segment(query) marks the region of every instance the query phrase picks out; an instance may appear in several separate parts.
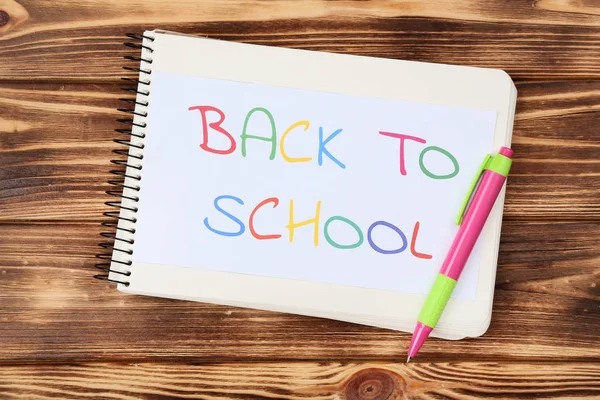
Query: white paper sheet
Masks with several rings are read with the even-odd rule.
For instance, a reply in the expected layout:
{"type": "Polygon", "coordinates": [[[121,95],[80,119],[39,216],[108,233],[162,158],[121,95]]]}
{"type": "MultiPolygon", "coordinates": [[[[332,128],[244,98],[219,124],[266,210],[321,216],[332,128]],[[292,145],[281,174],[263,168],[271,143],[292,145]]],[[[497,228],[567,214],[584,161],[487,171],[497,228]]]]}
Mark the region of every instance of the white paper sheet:
{"type": "MultiPolygon", "coordinates": [[[[465,109],[216,80],[156,72],[153,77],[133,260],[137,262],[164,264],[415,293],[427,293],[457,230],[454,220],[467,189],[485,154],[491,152],[496,115],[494,111],[465,109]],[[319,203],[318,245],[315,246],[314,224],[297,227],[290,244],[289,218],[292,199],[295,223],[314,218],[319,203]],[[274,150],[270,141],[248,138],[245,143],[246,157],[242,156],[242,131],[247,118],[246,134],[270,138],[274,128],[277,138],[274,150]],[[252,228],[257,235],[282,235],[277,239],[260,240],[254,237],[248,220],[258,203],[270,198],[278,198],[255,211],[252,228]],[[235,143],[235,150],[229,154],[218,154],[202,149],[204,121],[209,141],[204,146],[223,152],[231,148],[233,142],[218,130],[229,132],[235,143]],[[281,151],[281,137],[288,128],[299,121],[309,121],[297,124],[284,138],[284,153],[291,158],[313,158],[308,162],[287,162],[281,151]],[[400,140],[391,133],[412,136],[403,142],[403,169],[400,160],[400,140]],[[362,245],[349,249],[335,248],[329,240],[343,246],[357,243],[362,236],[362,245]],[[457,171],[452,159],[458,164],[458,173],[449,179],[433,179],[430,175],[447,175],[457,171]],[[225,119],[216,127],[221,115],[206,106],[220,109],[225,119]],[[382,250],[403,249],[400,253],[382,254],[382,250]],[[417,221],[419,226],[416,242],[412,244],[417,221]],[[225,212],[215,209],[215,199],[221,196],[217,203],[225,212]],[[358,233],[347,219],[360,228],[358,233]]],[[[476,293],[481,245],[477,244],[453,295],[458,298],[473,299],[476,293]]]]}

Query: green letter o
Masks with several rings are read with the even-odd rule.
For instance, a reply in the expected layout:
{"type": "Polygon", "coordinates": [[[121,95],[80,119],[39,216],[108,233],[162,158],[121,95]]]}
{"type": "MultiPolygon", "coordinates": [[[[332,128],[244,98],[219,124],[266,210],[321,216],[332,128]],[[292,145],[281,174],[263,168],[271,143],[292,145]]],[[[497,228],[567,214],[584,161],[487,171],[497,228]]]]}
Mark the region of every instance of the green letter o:
{"type": "Polygon", "coordinates": [[[430,146],[422,150],[419,159],[419,165],[423,173],[429,177],[433,179],[449,179],[455,177],[459,172],[459,165],[455,157],[451,155],[448,151],[436,146],[430,146]],[[446,175],[436,175],[427,170],[423,162],[424,156],[427,152],[433,150],[437,151],[447,156],[452,162],[455,170],[451,173],[446,175]]]}

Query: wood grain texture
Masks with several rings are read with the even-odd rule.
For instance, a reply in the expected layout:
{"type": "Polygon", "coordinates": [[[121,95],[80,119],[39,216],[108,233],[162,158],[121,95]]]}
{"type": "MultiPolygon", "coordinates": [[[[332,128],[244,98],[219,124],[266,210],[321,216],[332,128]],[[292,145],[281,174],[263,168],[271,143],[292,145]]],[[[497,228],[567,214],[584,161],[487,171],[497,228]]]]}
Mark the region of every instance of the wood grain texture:
{"type": "MultiPolygon", "coordinates": [[[[97,85],[49,84],[2,84],[0,88],[0,105],[5,111],[0,118],[0,220],[99,220],[107,209],[103,203],[111,198],[103,192],[108,189],[107,181],[115,177],[108,172],[116,167],[109,161],[117,157],[111,150],[122,147],[111,140],[125,136],[113,131],[121,125],[114,120],[124,116],[115,109],[121,106],[118,99],[124,95],[118,84],[97,85]]],[[[600,134],[600,81],[579,82],[523,83],[518,85],[519,97],[513,140],[516,157],[509,181],[505,205],[505,219],[600,220],[600,134]]]]}
{"type": "Polygon", "coordinates": [[[465,0],[414,1],[410,0],[339,1],[221,0],[0,0],[0,399],[217,399],[228,398],[341,399],[600,398],[600,79],[600,3],[595,0],[513,0],[509,2],[465,0]],[[492,325],[484,337],[456,342],[430,340],[418,360],[437,364],[393,364],[404,357],[410,335],[335,321],[245,309],[121,294],[110,284],[92,280],[102,215],[115,143],[120,92],[118,78],[125,75],[122,56],[132,52],[122,45],[125,32],[161,28],[240,42],[372,56],[506,69],[518,83],[519,94],[513,140],[516,158],[508,184],[492,325]]]}
{"type": "MultiPolygon", "coordinates": [[[[406,352],[409,335],[397,332],[329,320],[222,306],[122,294],[112,285],[92,279],[100,228],[96,223],[0,224],[0,309],[5,310],[0,317],[0,361],[6,362],[111,360],[138,361],[160,359],[196,361],[236,360],[247,361],[287,359],[293,360],[362,359],[399,360],[406,352]]],[[[591,361],[600,359],[600,257],[599,252],[600,234],[596,224],[528,223],[506,222],[503,229],[497,287],[492,324],[484,337],[456,342],[431,340],[419,356],[421,361],[530,360],[591,361]]]]}
{"type": "Polygon", "coordinates": [[[112,141],[116,138],[127,138],[113,130],[123,126],[114,120],[125,117],[116,110],[121,104],[118,97],[127,97],[118,85],[90,85],[82,86],[47,84],[37,84],[29,87],[21,85],[6,85],[0,89],[0,106],[4,111],[0,116],[0,219],[46,219],[63,220],[100,219],[107,206],[103,204],[110,198],[103,192],[108,189],[107,181],[116,177],[108,172],[118,167],[110,163],[110,159],[121,158],[111,151],[124,147],[112,141]]]}
{"type": "Polygon", "coordinates": [[[0,397],[4,393],[20,393],[13,398],[48,399],[151,399],[155,400],[178,399],[332,399],[347,400],[456,399],[537,399],[541,398],[572,399],[598,398],[600,394],[600,365],[587,363],[536,364],[532,363],[443,363],[427,364],[355,363],[305,363],[268,363],[196,365],[184,364],[104,364],[92,363],[77,365],[8,366],[0,369],[0,397]]]}
{"type": "Polygon", "coordinates": [[[226,6],[219,0],[202,1],[180,0],[173,4],[160,0],[115,1],[93,0],[76,2],[65,0],[46,2],[26,0],[20,2],[31,15],[30,21],[4,33],[0,50],[0,79],[80,81],[116,80],[122,73],[119,57],[128,52],[121,44],[126,32],[158,28],[249,43],[382,57],[498,68],[507,70],[515,79],[548,78],[599,78],[600,71],[600,5],[591,1],[584,4],[580,2],[513,0],[509,6],[496,2],[442,0],[425,2],[380,0],[368,2],[309,0],[298,6],[293,2],[244,0],[228,1],[226,6]]]}

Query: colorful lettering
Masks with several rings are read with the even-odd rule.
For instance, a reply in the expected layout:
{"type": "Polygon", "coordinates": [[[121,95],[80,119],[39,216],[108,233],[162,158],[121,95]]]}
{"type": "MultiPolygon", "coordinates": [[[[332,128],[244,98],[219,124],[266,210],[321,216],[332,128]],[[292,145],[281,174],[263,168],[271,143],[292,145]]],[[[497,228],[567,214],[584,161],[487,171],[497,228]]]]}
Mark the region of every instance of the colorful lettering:
{"type": "Polygon", "coordinates": [[[285,161],[290,162],[308,162],[312,160],[312,157],[289,157],[286,153],[284,149],[284,141],[289,132],[296,128],[300,126],[304,126],[304,131],[308,130],[310,125],[309,121],[303,120],[295,123],[290,126],[283,134],[280,140],[280,151],[282,156],[285,161]]]}
{"type": "Polygon", "coordinates": [[[418,258],[425,259],[431,259],[432,255],[427,254],[418,252],[416,249],[416,242],[420,226],[420,222],[418,221],[417,221],[414,226],[414,227],[411,240],[410,248],[411,254],[418,258]]]}
{"type": "MultiPolygon", "coordinates": [[[[323,233],[326,240],[332,247],[339,249],[352,249],[360,247],[364,242],[364,234],[360,227],[353,221],[345,217],[337,215],[329,218],[323,226],[323,233]],[[329,232],[330,224],[336,221],[343,222],[352,228],[357,234],[357,239],[354,243],[344,244],[338,242],[332,238],[329,232]]],[[[371,248],[381,254],[395,254],[402,253],[408,246],[408,241],[401,229],[386,221],[375,221],[367,230],[367,239],[371,248]],[[403,243],[399,248],[390,250],[384,249],[376,244],[373,239],[373,230],[378,226],[384,226],[397,233],[403,243]]],[[[233,237],[242,235],[245,231],[245,225],[241,220],[222,208],[220,204],[221,200],[233,200],[239,204],[244,205],[243,201],[238,197],[230,195],[221,195],[214,199],[214,208],[239,226],[238,231],[224,231],[212,227],[207,217],[203,221],[207,229],[214,233],[222,236],[233,237]]],[[[286,227],[289,232],[289,240],[291,244],[294,240],[295,229],[313,224],[313,241],[315,246],[319,246],[319,228],[321,205],[321,201],[316,202],[316,209],[314,218],[296,222],[294,214],[294,200],[290,198],[289,209],[289,222],[286,227]]],[[[258,240],[280,239],[282,234],[261,234],[256,231],[254,224],[256,213],[267,204],[272,204],[273,210],[279,206],[279,197],[269,197],[256,205],[249,215],[248,226],[251,235],[258,240]]],[[[414,226],[410,246],[410,253],[414,256],[421,259],[431,259],[432,255],[416,251],[416,244],[421,223],[417,221],[414,226]]]]}
{"type": "Polygon", "coordinates": [[[276,128],[273,116],[267,109],[260,107],[256,107],[249,111],[245,119],[243,126],[241,137],[242,143],[241,147],[242,151],[242,156],[246,158],[246,143],[247,139],[255,139],[264,141],[271,142],[271,152],[269,158],[272,161],[275,157],[276,153],[276,149],[277,137],[276,128]],[[250,118],[255,112],[261,112],[265,114],[268,118],[270,122],[271,128],[271,137],[265,137],[247,134],[248,125],[250,118]]]}
{"type": "Polygon", "coordinates": [[[334,216],[329,218],[324,225],[324,235],[327,242],[334,247],[340,249],[352,249],[358,247],[363,243],[364,239],[363,234],[360,228],[352,221],[348,219],[341,216],[334,216]],[[351,226],[358,234],[358,241],[355,243],[347,245],[343,245],[336,242],[331,238],[328,232],[328,227],[330,223],[337,220],[344,222],[351,226]]]}
{"type": "Polygon", "coordinates": [[[439,147],[434,146],[430,146],[422,150],[419,159],[419,165],[423,173],[429,177],[435,179],[449,179],[455,177],[459,172],[459,165],[455,157],[447,151],[439,147]],[[425,167],[423,162],[424,156],[428,151],[436,151],[448,157],[452,161],[455,170],[451,173],[446,175],[436,175],[432,173],[425,167]]]}
{"type": "Polygon", "coordinates": [[[379,131],[381,135],[395,138],[400,139],[399,155],[400,171],[401,175],[408,175],[405,168],[404,155],[404,142],[406,139],[415,141],[419,143],[426,143],[426,140],[418,137],[402,134],[395,133],[391,132],[379,131]]]}
{"type": "Polygon", "coordinates": [[[200,148],[211,153],[224,155],[229,154],[234,152],[236,148],[236,143],[231,134],[224,129],[221,125],[225,119],[225,114],[218,108],[211,106],[192,106],[187,110],[197,110],[201,112],[202,122],[203,141],[200,145],[200,148]],[[209,132],[208,127],[222,134],[229,139],[230,145],[228,149],[221,150],[210,147],[208,143],[209,141],[209,132]],[[219,116],[219,120],[215,122],[207,123],[207,113],[208,111],[216,112],[219,116]]]}
{"type": "Polygon", "coordinates": [[[343,169],[347,168],[343,163],[336,158],[327,150],[325,146],[334,138],[340,133],[342,132],[342,129],[338,129],[328,136],[326,140],[323,140],[323,128],[319,126],[319,139],[318,158],[318,162],[319,166],[323,166],[323,154],[330,158],[333,162],[343,169]]]}
{"type": "Polygon", "coordinates": [[[403,252],[406,248],[408,244],[407,239],[403,232],[399,228],[392,224],[388,222],[384,221],[375,221],[369,228],[367,234],[367,238],[370,245],[374,250],[380,253],[385,254],[395,254],[403,252]],[[372,239],[372,232],[375,227],[380,225],[388,227],[394,231],[399,235],[403,242],[403,244],[400,248],[391,250],[386,250],[381,248],[374,243],[372,239]]]}
{"type": "Polygon", "coordinates": [[[279,234],[262,235],[257,233],[254,228],[254,218],[256,213],[260,208],[269,203],[273,203],[273,208],[277,207],[279,203],[279,199],[275,197],[271,197],[264,200],[257,205],[252,211],[249,218],[249,229],[253,237],[260,240],[277,239],[282,236],[279,234]]]}
{"type": "MultiPolygon", "coordinates": [[[[404,252],[410,245],[410,255],[420,259],[433,259],[432,255],[417,250],[417,242],[421,222],[416,221],[413,228],[410,244],[402,230],[390,222],[380,220],[371,224],[366,233],[367,242],[372,249],[381,254],[398,254],[404,252]],[[402,243],[396,246],[397,241],[383,245],[392,249],[385,249],[374,242],[373,233],[377,226],[382,226],[396,233],[402,243]]],[[[222,125],[226,118],[225,113],[215,106],[201,105],[189,107],[189,111],[199,110],[202,123],[202,142],[199,148],[210,153],[224,155],[233,153],[236,149],[236,140],[222,125]],[[216,148],[208,143],[220,138],[219,133],[229,140],[229,145],[224,148],[216,148]]],[[[253,139],[270,143],[269,161],[276,158],[278,136],[274,118],[270,111],[263,107],[255,107],[250,110],[245,117],[240,137],[241,141],[241,155],[246,158],[248,140],[253,139]],[[251,119],[253,126],[266,126],[266,131],[262,135],[249,133],[251,119]],[[256,116],[257,113],[265,116],[256,116]]],[[[365,235],[360,226],[348,218],[335,215],[326,220],[323,226],[323,234],[328,244],[337,249],[354,249],[362,246],[365,241],[365,235]],[[337,242],[329,232],[330,225],[337,221],[347,225],[357,233],[356,237],[343,235],[337,242]]],[[[458,161],[449,151],[437,146],[418,146],[424,149],[419,154],[419,167],[424,175],[437,180],[450,179],[458,175],[460,169],[458,161]],[[433,151],[440,153],[450,160],[453,166],[453,172],[439,175],[429,170],[424,163],[426,154],[433,151]]],[[[244,205],[242,199],[232,195],[221,195],[214,199],[214,209],[226,218],[211,218],[212,224],[207,217],[202,220],[208,230],[221,236],[232,237],[243,235],[246,229],[244,222],[223,207],[223,203],[232,200],[240,205],[244,205]],[[214,224],[225,223],[225,227],[232,224],[226,220],[232,221],[239,228],[230,230],[215,229],[214,224]]],[[[294,199],[289,200],[289,223],[285,226],[289,234],[289,242],[293,244],[296,228],[313,225],[313,244],[319,246],[319,236],[321,201],[317,201],[314,217],[300,221],[295,221],[294,199]]],[[[305,133],[312,127],[308,120],[299,120],[288,127],[280,137],[279,148],[282,158],[285,162],[294,163],[310,162],[315,158],[307,156],[289,156],[288,151],[294,153],[293,143],[286,148],[286,139],[293,130],[301,127],[305,133]]],[[[330,152],[331,142],[342,133],[343,129],[336,129],[325,138],[324,126],[319,126],[317,162],[319,166],[323,166],[325,157],[342,169],[346,169],[346,165],[330,152]]],[[[279,197],[268,197],[256,205],[250,212],[247,223],[250,234],[257,240],[281,239],[282,233],[258,233],[255,228],[255,221],[258,211],[270,204],[273,209],[279,207],[279,197]]],[[[401,175],[407,175],[405,156],[406,141],[412,141],[422,145],[428,143],[425,139],[405,134],[383,131],[377,131],[381,135],[399,140],[399,167],[401,175]]],[[[283,184],[285,178],[302,179],[294,175],[287,177],[288,169],[282,169],[274,180],[277,189],[286,192],[289,187],[283,184]]],[[[313,170],[305,185],[293,193],[312,192],[311,179],[315,179],[313,170]]],[[[341,153],[342,158],[348,157],[345,153],[341,153]]],[[[245,190],[249,190],[246,185],[241,185],[245,190]]],[[[369,194],[370,198],[375,198],[375,194],[369,194]]]]}
{"type": "Polygon", "coordinates": [[[215,198],[214,203],[214,207],[221,213],[230,219],[234,222],[239,225],[240,229],[236,232],[229,232],[218,230],[210,226],[207,216],[203,222],[207,229],[208,229],[214,233],[224,236],[234,237],[235,236],[239,236],[243,234],[245,230],[245,226],[242,221],[225,210],[219,205],[219,201],[225,199],[229,199],[233,200],[242,205],[245,203],[239,198],[234,196],[228,195],[223,195],[215,198]]]}
{"type": "Polygon", "coordinates": [[[291,198],[290,202],[289,213],[289,223],[286,227],[289,231],[289,242],[292,243],[294,236],[294,232],[296,228],[312,224],[314,224],[314,245],[318,247],[318,239],[319,237],[318,232],[320,215],[321,201],[317,201],[315,217],[314,218],[299,222],[294,222],[294,202],[291,198]]]}

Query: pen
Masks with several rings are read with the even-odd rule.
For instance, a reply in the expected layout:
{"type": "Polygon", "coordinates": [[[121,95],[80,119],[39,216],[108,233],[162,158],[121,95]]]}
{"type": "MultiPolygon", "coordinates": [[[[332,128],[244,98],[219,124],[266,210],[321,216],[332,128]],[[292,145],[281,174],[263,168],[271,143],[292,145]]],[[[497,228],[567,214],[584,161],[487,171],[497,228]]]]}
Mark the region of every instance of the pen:
{"type": "Polygon", "coordinates": [[[487,154],[470,187],[456,222],[460,225],[459,229],[418,317],[418,321],[409,346],[407,363],[416,355],[437,323],[454,289],[475,244],[481,232],[508,175],[512,162],[513,150],[502,146],[497,155],[493,156],[487,154]],[[473,192],[474,193],[470,202],[469,201],[473,192]]]}

